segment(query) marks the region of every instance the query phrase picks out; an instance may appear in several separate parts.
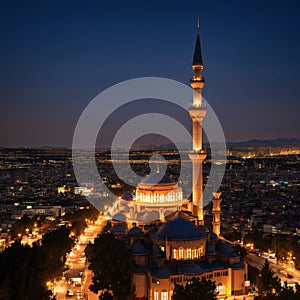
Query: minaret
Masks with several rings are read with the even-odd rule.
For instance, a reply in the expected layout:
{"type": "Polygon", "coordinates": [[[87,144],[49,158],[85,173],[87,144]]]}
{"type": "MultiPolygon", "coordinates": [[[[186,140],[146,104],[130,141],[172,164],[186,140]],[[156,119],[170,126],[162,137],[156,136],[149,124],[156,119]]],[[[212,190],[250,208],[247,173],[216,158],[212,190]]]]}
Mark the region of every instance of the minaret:
{"type": "Polygon", "coordinates": [[[204,79],[201,73],[203,69],[203,64],[201,48],[200,41],[200,24],[198,18],[198,29],[192,67],[194,74],[190,82],[191,87],[194,89],[193,102],[189,109],[189,113],[192,121],[193,148],[189,155],[190,159],[192,160],[193,170],[193,214],[198,217],[198,221],[199,225],[204,225],[203,208],[203,173],[202,169],[203,162],[206,157],[206,153],[203,148],[202,143],[202,121],[206,114],[206,107],[202,101],[202,90],[204,86],[204,79]]]}
{"type": "Polygon", "coordinates": [[[213,230],[218,236],[218,238],[220,234],[221,222],[221,200],[222,202],[221,198],[220,200],[221,192],[216,192],[218,193],[213,193],[213,197],[214,196],[212,200],[213,204],[212,216],[213,220],[212,219],[213,230]]]}

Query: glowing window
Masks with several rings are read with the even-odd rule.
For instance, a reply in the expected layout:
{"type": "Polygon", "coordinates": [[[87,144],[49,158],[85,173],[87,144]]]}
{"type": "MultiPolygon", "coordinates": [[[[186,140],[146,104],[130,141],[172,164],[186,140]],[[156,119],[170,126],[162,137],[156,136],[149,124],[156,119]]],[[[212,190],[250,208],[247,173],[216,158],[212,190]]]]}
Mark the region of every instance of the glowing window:
{"type": "Polygon", "coordinates": [[[159,293],[160,292],[156,291],[154,293],[154,300],[159,300],[159,293]]]}
{"type": "Polygon", "coordinates": [[[192,257],[192,249],[190,248],[189,247],[186,251],[187,259],[191,259],[192,257]]]}
{"type": "Polygon", "coordinates": [[[201,246],[199,249],[198,247],[199,253],[200,258],[202,255],[203,257],[203,248],[201,246]]]}
{"type": "Polygon", "coordinates": [[[161,300],[168,300],[168,292],[167,291],[163,291],[161,294],[161,300]]]}
{"type": "Polygon", "coordinates": [[[178,257],[179,259],[183,259],[184,257],[184,249],[182,248],[181,247],[178,251],[178,257]]]}
{"type": "Polygon", "coordinates": [[[225,285],[219,285],[216,287],[216,292],[217,290],[218,294],[222,295],[225,294],[225,285]]]}
{"type": "Polygon", "coordinates": [[[195,258],[193,259],[198,258],[198,249],[193,249],[193,258],[195,258]]]}
{"type": "Polygon", "coordinates": [[[178,253],[177,249],[173,249],[173,258],[176,259],[178,258],[177,251],[178,253]]]}

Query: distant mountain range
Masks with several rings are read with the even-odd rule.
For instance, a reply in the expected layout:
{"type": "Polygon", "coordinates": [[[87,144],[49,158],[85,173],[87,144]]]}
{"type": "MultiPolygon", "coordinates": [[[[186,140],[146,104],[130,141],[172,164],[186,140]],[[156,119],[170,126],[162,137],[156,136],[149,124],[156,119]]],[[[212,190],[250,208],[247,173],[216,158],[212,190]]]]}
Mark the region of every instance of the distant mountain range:
{"type": "Polygon", "coordinates": [[[227,145],[230,146],[247,146],[251,147],[260,146],[268,146],[272,147],[281,146],[300,146],[300,139],[292,138],[277,138],[279,139],[261,140],[255,139],[247,141],[239,142],[228,142],[227,145]]]}
{"type": "MultiPolygon", "coordinates": [[[[246,141],[238,142],[227,142],[227,146],[236,147],[275,147],[286,146],[299,146],[300,148],[300,139],[292,138],[286,139],[288,138],[277,138],[279,139],[261,140],[255,139],[246,141]]],[[[157,149],[166,150],[170,150],[175,149],[175,148],[174,144],[170,143],[166,144],[156,144],[152,143],[154,144],[149,144],[145,145],[145,144],[136,145],[133,149],[134,150],[159,150],[157,149]]],[[[187,150],[191,149],[191,143],[185,142],[178,142],[176,144],[178,148],[187,150]]],[[[204,147],[209,146],[209,143],[205,142],[204,143],[204,147]]]]}
{"type": "MultiPolygon", "coordinates": [[[[264,147],[296,146],[300,146],[300,139],[294,138],[279,138],[277,139],[263,140],[255,139],[246,141],[236,142],[227,142],[227,146],[246,147],[261,147],[266,146],[264,147]]],[[[136,145],[131,150],[160,150],[158,149],[165,150],[176,149],[173,143],[163,144],[154,143],[149,145],[143,144],[136,145]]],[[[67,147],[45,146],[40,147],[0,147],[0,149],[30,149],[51,150],[72,150],[67,147]]],[[[187,142],[179,142],[175,144],[177,144],[178,148],[187,150],[191,149],[191,143],[187,142]]],[[[97,147],[98,150],[105,149],[110,149],[107,147],[97,147]]],[[[208,142],[204,142],[204,146],[209,146],[208,142]]]]}

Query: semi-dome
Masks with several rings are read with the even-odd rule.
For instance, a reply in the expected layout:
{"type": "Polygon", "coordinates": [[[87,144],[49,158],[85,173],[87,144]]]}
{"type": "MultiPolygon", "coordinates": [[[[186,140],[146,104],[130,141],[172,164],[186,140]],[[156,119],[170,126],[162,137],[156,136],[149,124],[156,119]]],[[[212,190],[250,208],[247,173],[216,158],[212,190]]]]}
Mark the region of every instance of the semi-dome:
{"type": "Polygon", "coordinates": [[[128,191],[126,192],[122,195],[121,199],[128,201],[134,200],[133,199],[133,195],[129,192],[128,191]]]}
{"type": "Polygon", "coordinates": [[[187,265],[179,266],[178,268],[178,272],[180,273],[184,273],[186,275],[197,275],[202,273],[203,271],[201,267],[199,265],[195,264],[189,264],[191,265],[187,265]]]}
{"type": "Polygon", "coordinates": [[[234,252],[233,248],[229,245],[225,243],[221,242],[218,246],[222,254],[228,255],[234,252]]]}
{"type": "Polygon", "coordinates": [[[101,233],[107,233],[109,230],[108,226],[106,225],[102,227],[101,233]]]}
{"type": "Polygon", "coordinates": [[[175,218],[169,219],[166,223],[165,222],[157,232],[156,237],[160,239],[177,240],[195,240],[203,238],[203,236],[200,231],[198,227],[192,222],[178,214],[174,217],[175,218]]]}
{"type": "Polygon", "coordinates": [[[210,265],[211,265],[211,269],[215,269],[213,270],[219,269],[223,269],[225,267],[223,262],[217,260],[213,260],[215,261],[212,261],[210,265]]]}
{"type": "Polygon", "coordinates": [[[199,265],[204,272],[210,272],[211,270],[211,265],[206,261],[201,261],[199,264],[199,265]]]}
{"type": "Polygon", "coordinates": [[[143,235],[143,233],[142,229],[136,226],[132,227],[128,232],[128,236],[139,236],[143,235]]]}
{"type": "Polygon", "coordinates": [[[124,214],[120,213],[116,213],[112,218],[113,221],[125,222],[124,223],[126,222],[126,216],[124,214]]]}
{"type": "Polygon", "coordinates": [[[139,223],[150,223],[156,221],[157,221],[161,218],[159,218],[159,213],[156,211],[145,211],[147,212],[143,212],[138,215],[137,219],[139,223]]]}
{"type": "Polygon", "coordinates": [[[156,270],[153,273],[154,276],[160,278],[168,278],[170,275],[170,270],[167,268],[160,268],[156,270]]]}

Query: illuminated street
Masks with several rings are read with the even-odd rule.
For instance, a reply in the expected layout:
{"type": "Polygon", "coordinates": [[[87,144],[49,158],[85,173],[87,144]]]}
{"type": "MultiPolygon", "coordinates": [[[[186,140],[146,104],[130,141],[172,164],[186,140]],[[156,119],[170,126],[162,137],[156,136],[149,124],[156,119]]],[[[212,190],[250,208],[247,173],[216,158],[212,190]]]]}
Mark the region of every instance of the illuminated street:
{"type": "MultiPolygon", "coordinates": [[[[288,281],[286,282],[290,285],[294,285],[297,281],[298,284],[300,281],[300,272],[297,270],[291,270],[281,263],[275,263],[270,260],[269,259],[270,266],[273,271],[274,271],[276,276],[278,276],[281,280],[283,282],[288,281]],[[288,278],[287,274],[291,274],[294,278],[288,278]]],[[[265,262],[265,258],[258,256],[254,254],[248,254],[246,259],[251,266],[259,270],[261,270],[265,262]]]]}
{"type": "Polygon", "coordinates": [[[89,286],[91,283],[92,276],[92,272],[89,270],[87,268],[86,260],[84,252],[86,246],[89,242],[93,242],[94,238],[99,234],[106,221],[101,214],[98,219],[94,224],[90,223],[86,229],[84,234],[80,236],[77,242],[70,253],[67,257],[66,265],[69,269],[64,273],[64,277],[57,282],[55,282],[53,287],[56,298],[60,300],[65,299],[83,299],[96,300],[98,299],[97,295],[93,293],[89,290],[89,286]],[[69,290],[69,295],[66,294],[69,290]]]}

